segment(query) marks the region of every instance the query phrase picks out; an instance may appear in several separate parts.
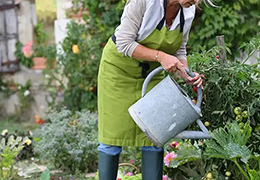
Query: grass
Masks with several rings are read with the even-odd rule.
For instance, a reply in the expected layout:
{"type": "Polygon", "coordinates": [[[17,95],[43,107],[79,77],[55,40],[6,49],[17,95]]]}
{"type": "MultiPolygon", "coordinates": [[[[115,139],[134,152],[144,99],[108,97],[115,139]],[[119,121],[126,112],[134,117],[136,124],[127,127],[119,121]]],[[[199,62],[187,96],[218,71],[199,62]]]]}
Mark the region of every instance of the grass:
{"type": "Polygon", "coordinates": [[[35,123],[29,122],[21,122],[23,123],[18,122],[14,119],[3,119],[5,120],[0,120],[0,133],[5,129],[7,129],[9,133],[15,133],[16,131],[25,133],[29,131],[33,131],[39,127],[40,126],[35,123]]]}

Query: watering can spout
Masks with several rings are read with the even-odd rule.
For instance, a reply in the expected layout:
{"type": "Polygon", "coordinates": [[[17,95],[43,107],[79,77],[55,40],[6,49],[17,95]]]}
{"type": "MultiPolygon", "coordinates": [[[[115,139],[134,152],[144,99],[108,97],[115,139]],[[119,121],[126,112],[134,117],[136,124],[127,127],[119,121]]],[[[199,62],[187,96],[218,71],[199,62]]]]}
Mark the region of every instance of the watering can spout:
{"type": "Polygon", "coordinates": [[[198,131],[185,131],[187,130],[183,131],[175,136],[174,139],[210,139],[213,137],[207,133],[202,132],[198,131]]]}

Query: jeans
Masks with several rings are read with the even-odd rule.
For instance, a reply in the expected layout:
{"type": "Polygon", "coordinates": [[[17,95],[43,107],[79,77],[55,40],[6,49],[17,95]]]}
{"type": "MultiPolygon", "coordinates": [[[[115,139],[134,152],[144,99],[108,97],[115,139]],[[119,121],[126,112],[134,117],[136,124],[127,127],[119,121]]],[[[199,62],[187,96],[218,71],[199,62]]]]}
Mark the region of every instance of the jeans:
{"type": "MultiPolygon", "coordinates": [[[[98,151],[101,151],[105,153],[105,154],[112,155],[116,155],[121,153],[122,149],[122,147],[120,146],[112,146],[100,143],[100,145],[98,147],[98,151]]],[[[154,146],[145,146],[141,147],[141,150],[144,151],[149,151],[158,152],[163,151],[163,150],[162,146],[161,148],[158,148],[154,146]]]]}

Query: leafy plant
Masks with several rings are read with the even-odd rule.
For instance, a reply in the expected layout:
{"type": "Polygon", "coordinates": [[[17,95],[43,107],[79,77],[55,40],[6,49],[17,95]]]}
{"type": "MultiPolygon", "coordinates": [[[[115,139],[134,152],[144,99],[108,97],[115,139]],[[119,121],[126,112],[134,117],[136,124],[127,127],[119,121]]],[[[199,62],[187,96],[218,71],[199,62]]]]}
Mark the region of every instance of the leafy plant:
{"type": "Polygon", "coordinates": [[[48,168],[41,174],[40,179],[41,180],[50,180],[50,170],[48,168]]]}
{"type": "Polygon", "coordinates": [[[49,101],[49,106],[55,109],[59,109],[59,103],[57,106],[57,94],[63,94],[63,101],[60,103],[73,111],[77,111],[83,109],[87,109],[93,111],[97,110],[97,77],[100,60],[103,48],[108,39],[113,33],[115,28],[119,23],[125,1],[111,0],[106,1],[84,0],[72,0],[73,5],[72,9],[75,14],[81,10],[88,9],[88,11],[83,11],[83,18],[87,25],[76,23],[74,20],[67,25],[67,36],[61,44],[63,52],[58,55],[59,62],[55,71],[45,71],[46,74],[51,77],[47,83],[47,88],[51,94],[52,100],[49,101]],[[61,71],[62,73],[62,77],[58,76],[61,71]],[[59,83],[55,84],[54,81],[59,83]]]}
{"type": "Polygon", "coordinates": [[[6,142],[6,139],[4,138],[1,139],[0,148],[0,179],[9,180],[10,180],[16,175],[16,171],[14,169],[14,165],[15,161],[14,159],[23,148],[23,146],[28,140],[28,138],[26,137],[24,138],[20,137],[14,138],[14,136],[10,136],[6,142]]]}
{"type": "Polygon", "coordinates": [[[215,46],[215,37],[219,35],[224,35],[226,44],[231,50],[233,56],[241,56],[239,49],[240,45],[252,39],[259,31],[259,25],[260,15],[259,17],[260,2],[257,0],[241,0],[237,1],[223,0],[214,0],[214,3],[219,7],[215,8],[209,8],[202,4],[200,9],[197,10],[197,14],[191,31],[189,41],[188,43],[193,53],[194,52],[198,52],[201,46],[205,46],[207,50],[215,46]]]}
{"type": "Polygon", "coordinates": [[[128,163],[132,164],[138,168],[139,169],[141,169],[141,152],[140,148],[134,147],[124,147],[123,150],[120,155],[120,162],[123,163],[128,163]]]}
{"type": "Polygon", "coordinates": [[[123,176],[121,180],[142,180],[142,174],[135,174],[137,175],[129,176],[123,176]]]}
{"type": "MultiPolygon", "coordinates": [[[[211,130],[219,127],[223,127],[227,121],[236,119],[236,115],[234,112],[235,107],[239,107],[245,111],[247,111],[249,116],[241,121],[245,123],[248,118],[253,129],[252,139],[250,140],[251,146],[254,150],[258,149],[259,139],[259,128],[258,130],[260,116],[259,107],[260,98],[258,88],[260,84],[260,71],[257,65],[247,65],[242,62],[229,60],[224,64],[217,57],[217,48],[214,48],[208,51],[205,50],[200,53],[195,53],[189,56],[189,62],[191,69],[205,75],[204,95],[203,99],[202,108],[201,106],[204,121],[209,121],[210,123],[209,129],[211,130]]],[[[195,98],[196,95],[187,88],[188,93],[195,98]]],[[[247,47],[249,48],[253,41],[250,41],[247,47]]],[[[255,49],[251,49],[251,51],[255,51],[255,49]]],[[[243,47],[246,47],[245,43],[243,47]]]]}
{"type": "Polygon", "coordinates": [[[48,36],[46,32],[44,30],[44,25],[42,23],[38,23],[34,28],[34,32],[36,37],[36,43],[39,44],[46,44],[48,36]]]}
{"type": "MultiPolygon", "coordinates": [[[[165,147],[165,154],[173,153],[174,155],[173,157],[168,158],[169,163],[168,165],[166,164],[165,170],[168,176],[175,180],[176,179],[185,179],[185,180],[190,178],[201,179],[207,171],[210,168],[206,166],[206,162],[203,158],[202,149],[201,145],[198,143],[202,143],[201,141],[197,143],[196,141],[193,145],[190,140],[185,140],[187,141],[180,142],[180,143],[177,149],[172,147],[167,144],[165,147]]],[[[167,161],[167,155],[165,155],[164,160],[165,164],[167,161]]]]}
{"type": "Polygon", "coordinates": [[[97,135],[97,115],[86,111],[73,113],[68,110],[63,110],[60,112],[55,112],[51,114],[49,120],[51,122],[43,124],[42,128],[35,131],[33,137],[35,145],[34,150],[42,159],[53,163],[56,168],[60,168],[69,172],[74,173],[78,170],[82,172],[91,172],[95,170],[97,166],[97,148],[98,144],[97,135]]]}
{"type": "Polygon", "coordinates": [[[47,67],[52,67],[56,57],[56,45],[52,44],[48,44],[48,36],[46,32],[45,33],[43,24],[39,23],[35,26],[34,30],[36,37],[36,41],[35,43],[31,42],[29,42],[25,45],[18,41],[16,44],[16,47],[15,56],[20,60],[21,64],[28,68],[30,68],[34,65],[33,60],[34,57],[44,57],[48,60],[47,65],[47,67]]]}
{"type": "MultiPolygon", "coordinates": [[[[214,140],[210,140],[206,141],[206,151],[205,155],[209,157],[226,159],[231,161],[234,162],[239,169],[243,175],[247,180],[255,180],[259,179],[260,175],[257,171],[249,168],[249,160],[253,158],[253,156],[250,151],[248,147],[246,145],[251,135],[252,130],[248,122],[245,124],[243,133],[241,133],[240,128],[236,121],[232,123],[227,123],[225,127],[223,128],[219,128],[213,131],[212,134],[214,140]],[[242,162],[246,165],[247,169],[241,167],[240,162],[242,162]]],[[[259,164],[260,166],[260,162],[259,160],[259,164]]]]}
{"type": "MultiPolygon", "coordinates": [[[[221,149],[214,155],[225,156],[231,156],[231,153],[235,158],[237,154],[231,150],[236,149],[242,152],[243,160],[248,162],[242,166],[244,172],[250,165],[250,169],[247,170],[247,176],[250,176],[250,172],[254,173],[258,166],[256,162],[252,160],[251,152],[259,152],[259,146],[259,93],[258,89],[260,82],[258,64],[252,65],[248,65],[243,62],[229,60],[228,59],[224,65],[219,58],[219,47],[215,47],[209,50],[204,49],[200,52],[193,53],[188,57],[189,64],[191,69],[205,75],[204,94],[202,106],[203,121],[208,121],[207,124],[209,130],[213,131],[214,129],[218,130],[224,126],[225,126],[226,122],[237,122],[239,128],[235,130],[241,135],[235,137],[236,141],[232,144],[230,140],[223,141],[223,145],[230,150],[230,154],[220,146],[221,149]],[[247,133],[247,125],[252,126],[252,134],[250,138],[246,138],[247,133]],[[244,142],[248,142],[247,146],[245,146],[244,142]],[[240,108],[239,112],[235,111],[240,108]]],[[[191,178],[200,179],[207,176],[210,173],[214,178],[225,179],[225,173],[226,169],[234,175],[228,179],[235,179],[240,178],[237,172],[237,165],[233,163],[228,157],[223,160],[215,159],[209,159],[205,153],[205,147],[199,147],[197,141],[192,141],[192,148],[186,148],[181,151],[177,150],[176,152],[177,156],[171,163],[172,167],[166,168],[164,169],[170,177],[175,177],[176,179],[187,178],[185,179],[191,178]],[[192,149],[199,151],[201,151],[201,156],[193,157],[197,154],[194,152],[189,152],[192,149]],[[190,156],[181,156],[177,154],[185,153],[186,150],[190,156]],[[182,173],[182,178],[177,175],[182,173]],[[181,159],[177,159],[178,155],[181,159]]],[[[257,37],[248,43],[243,43],[243,48],[250,54],[258,49],[259,41],[257,37]]],[[[195,99],[196,95],[189,86],[183,85],[186,91],[188,91],[191,97],[195,99]]],[[[188,128],[193,129],[198,129],[195,123],[188,128]]],[[[242,156],[237,162],[241,165],[242,156]]],[[[213,150],[219,149],[214,146],[213,150]]],[[[173,150],[168,150],[166,151],[170,152],[173,150]]]]}

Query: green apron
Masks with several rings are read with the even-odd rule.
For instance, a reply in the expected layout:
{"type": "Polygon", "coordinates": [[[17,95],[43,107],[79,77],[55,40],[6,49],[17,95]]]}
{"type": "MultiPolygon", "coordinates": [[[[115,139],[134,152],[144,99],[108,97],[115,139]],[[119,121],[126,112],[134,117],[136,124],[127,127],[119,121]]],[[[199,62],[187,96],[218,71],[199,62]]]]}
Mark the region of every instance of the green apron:
{"type": "MultiPolygon", "coordinates": [[[[114,35],[108,42],[103,51],[98,76],[98,116],[99,142],[104,144],[116,146],[154,146],[154,145],[139,128],[132,119],[128,112],[128,108],[138,100],[141,98],[141,91],[142,85],[147,74],[160,65],[158,62],[145,62],[132,58],[123,56],[122,54],[118,52],[114,41],[116,40],[114,35]]],[[[139,42],[141,44],[149,48],[163,51],[167,53],[172,54],[179,49],[183,39],[183,34],[184,18],[183,11],[181,8],[180,29],[176,29],[172,31],[168,31],[164,25],[165,17],[161,20],[156,29],[145,39],[139,42]]],[[[164,72],[155,76],[150,83],[148,89],[149,90],[164,78],[164,72]]],[[[164,7],[166,13],[166,4],[167,0],[165,0],[164,7]]]]}

